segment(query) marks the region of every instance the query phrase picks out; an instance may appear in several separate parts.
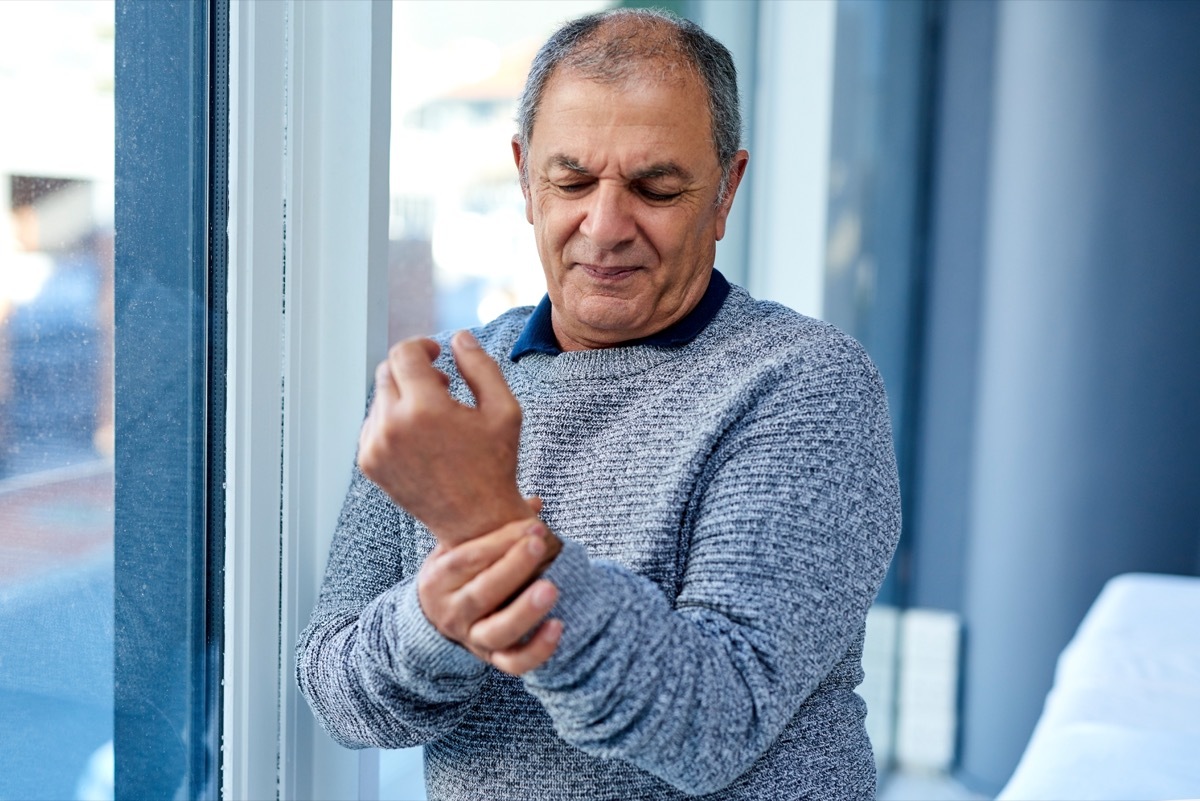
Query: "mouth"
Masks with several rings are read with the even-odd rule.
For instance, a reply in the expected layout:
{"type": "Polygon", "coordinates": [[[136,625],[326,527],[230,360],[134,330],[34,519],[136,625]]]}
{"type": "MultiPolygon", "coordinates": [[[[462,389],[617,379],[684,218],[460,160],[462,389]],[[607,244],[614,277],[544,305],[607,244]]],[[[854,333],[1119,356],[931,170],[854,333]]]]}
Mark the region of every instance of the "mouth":
{"type": "Polygon", "coordinates": [[[606,266],[576,262],[575,267],[581,270],[594,280],[607,283],[618,283],[630,277],[640,270],[641,266],[606,266]]]}

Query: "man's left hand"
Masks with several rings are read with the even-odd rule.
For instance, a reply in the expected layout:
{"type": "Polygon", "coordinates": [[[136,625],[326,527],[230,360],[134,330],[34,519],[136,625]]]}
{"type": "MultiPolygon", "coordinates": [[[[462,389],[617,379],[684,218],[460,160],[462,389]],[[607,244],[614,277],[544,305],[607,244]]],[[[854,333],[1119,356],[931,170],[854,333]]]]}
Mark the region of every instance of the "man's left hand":
{"type": "Polygon", "coordinates": [[[438,631],[504,672],[518,676],[543,664],[556,650],[563,628],[561,620],[545,618],[557,598],[557,588],[545,579],[536,579],[554,535],[536,518],[525,518],[452,548],[439,544],[426,560],[417,577],[418,598],[424,615],[438,631]]]}

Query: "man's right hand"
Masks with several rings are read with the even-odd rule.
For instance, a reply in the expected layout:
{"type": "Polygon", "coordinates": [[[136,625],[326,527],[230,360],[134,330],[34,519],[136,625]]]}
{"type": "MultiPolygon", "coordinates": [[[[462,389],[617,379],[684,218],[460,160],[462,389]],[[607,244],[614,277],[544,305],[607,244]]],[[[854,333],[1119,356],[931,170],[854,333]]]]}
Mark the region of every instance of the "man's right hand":
{"type": "Polygon", "coordinates": [[[439,544],[424,562],[417,579],[418,600],[425,615],[438,631],[504,672],[517,676],[542,665],[556,650],[562,631],[562,621],[545,618],[557,599],[557,588],[546,579],[537,579],[550,544],[559,544],[542,522],[533,517],[511,523],[500,529],[452,547],[439,544]]]}
{"type": "Polygon", "coordinates": [[[452,348],[459,371],[477,401],[474,407],[457,402],[448,392],[449,377],[432,365],[441,348],[432,340],[417,337],[396,344],[376,372],[375,398],[359,435],[358,463],[363,473],[383,489],[394,501],[427,526],[441,544],[453,545],[528,516],[516,479],[522,408],[507,386],[500,368],[469,333],[461,332],[453,338],[452,348]]]}

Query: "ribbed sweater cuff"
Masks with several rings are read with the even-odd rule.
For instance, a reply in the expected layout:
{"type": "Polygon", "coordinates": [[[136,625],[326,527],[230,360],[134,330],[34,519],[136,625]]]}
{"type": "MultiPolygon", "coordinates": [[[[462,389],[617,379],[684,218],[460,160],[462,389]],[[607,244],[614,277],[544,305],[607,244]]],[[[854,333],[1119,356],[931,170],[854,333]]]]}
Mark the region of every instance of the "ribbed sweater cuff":
{"type": "Polygon", "coordinates": [[[385,628],[390,652],[393,656],[393,664],[397,671],[415,679],[437,680],[455,678],[469,678],[483,673],[488,666],[463,647],[443,636],[426,617],[420,606],[415,581],[399,588],[399,598],[395,600],[394,613],[385,617],[385,628]]]}
{"type": "Polygon", "coordinates": [[[571,659],[577,650],[592,640],[596,632],[604,627],[614,611],[614,603],[620,600],[613,597],[610,574],[589,560],[585,546],[568,539],[562,539],[563,549],[544,574],[559,590],[558,601],[548,616],[563,621],[563,634],[555,654],[541,667],[524,675],[526,680],[533,687],[552,687],[559,669],[571,659]]]}

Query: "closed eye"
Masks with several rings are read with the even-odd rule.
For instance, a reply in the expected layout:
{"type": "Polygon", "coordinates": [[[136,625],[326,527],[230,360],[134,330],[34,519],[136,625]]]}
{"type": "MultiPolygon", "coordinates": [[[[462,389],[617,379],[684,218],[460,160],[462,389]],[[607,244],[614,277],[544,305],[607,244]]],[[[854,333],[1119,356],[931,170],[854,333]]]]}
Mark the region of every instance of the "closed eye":
{"type": "Polygon", "coordinates": [[[681,192],[673,192],[667,193],[657,192],[641,186],[637,191],[646,199],[655,202],[666,202],[675,199],[684,193],[681,192]]]}

